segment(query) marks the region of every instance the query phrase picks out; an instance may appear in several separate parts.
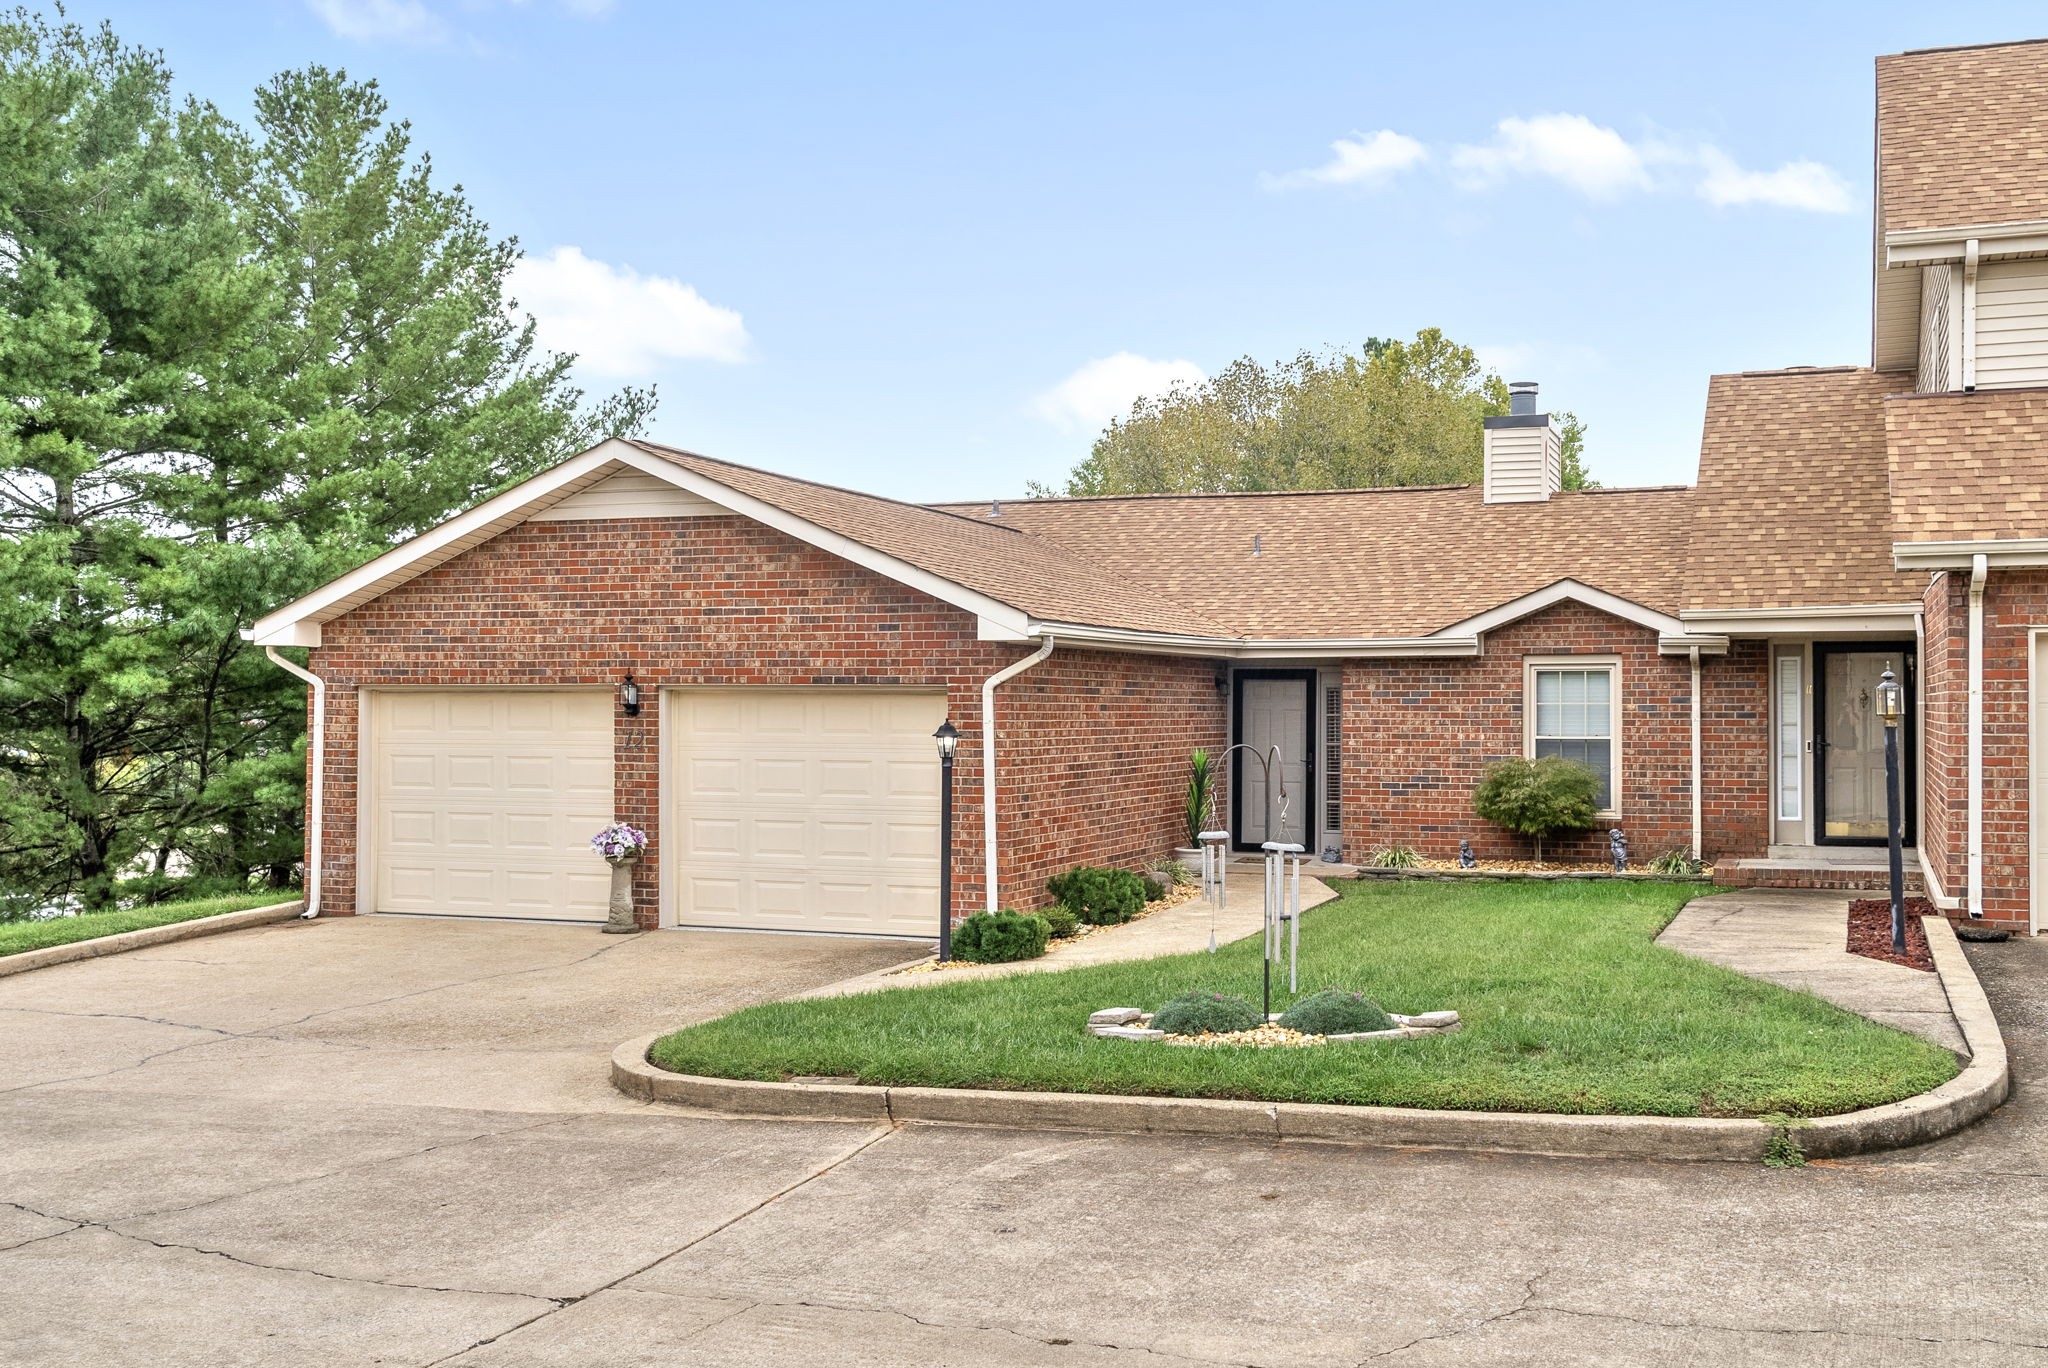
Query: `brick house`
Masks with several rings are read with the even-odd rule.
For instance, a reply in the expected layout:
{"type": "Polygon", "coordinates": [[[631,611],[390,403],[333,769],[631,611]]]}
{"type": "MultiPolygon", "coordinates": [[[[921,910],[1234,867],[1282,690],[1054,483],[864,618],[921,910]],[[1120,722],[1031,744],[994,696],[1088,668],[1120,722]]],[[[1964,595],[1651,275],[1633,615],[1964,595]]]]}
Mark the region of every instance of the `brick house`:
{"type": "MultiPolygon", "coordinates": [[[[1042,904],[1045,877],[1079,862],[1138,865],[1178,845],[1188,752],[1243,742],[1284,758],[1275,783],[1235,756],[1223,820],[1242,845],[1283,837],[1339,862],[1394,842],[1446,856],[1467,838],[1482,857],[1527,851],[1470,812],[1478,777],[1504,756],[1562,754],[1603,775],[1603,823],[1624,827],[1638,856],[1683,847],[1736,881],[1858,886],[1883,866],[1882,732],[1870,700],[1885,668],[1905,681],[1906,834],[1913,877],[1944,910],[2038,930],[2048,842],[2048,642],[2048,45],[2017,44],[1909,53],[1880,59],[1872,364],[1714,376],[1695,486],[1564,492],[1555,427],[1527,383],[1486,429],[1484,481],[1471,487],[912,505],[771,474],[643,441],[611,440],[499,495],[254,624],[259,645],[308,647],[315,719],[308,837],[318,909],[595,920],[603,916],[606,871],[583,842],[614,815],[649,832],[636,892],[641,924],[929,935],[938,917],[938,723],[958,726],[953,911],[1042,904]]],[[[1564,845],[1567,858],[1605,850],[1598,831],[1564,845]]]]}

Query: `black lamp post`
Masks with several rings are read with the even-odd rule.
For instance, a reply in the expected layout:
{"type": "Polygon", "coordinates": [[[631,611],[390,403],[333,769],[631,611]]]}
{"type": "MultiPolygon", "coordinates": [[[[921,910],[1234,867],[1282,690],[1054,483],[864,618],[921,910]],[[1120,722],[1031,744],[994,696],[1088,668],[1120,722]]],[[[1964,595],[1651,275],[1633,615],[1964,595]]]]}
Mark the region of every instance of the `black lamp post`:
{"type": "Polygon", "coordinates": [[[1876,691],[1878,712],[1885,728],[1886,791],[1892,944],[1895,952],[1903,953],[1906,947],[1903,896],[1902,834],[1902,798],[1900,790],[1900,764],[1898,746],[1898,731],[1902,715],[1902,688],[1889,666],[1882,674],[1876,691]]]}
{"type": "Polygon", "coordinates": [[[953,794],[954,761],[960,733],[948,717],[933,735],[938,747],[942,770],[940,876],[939,881],[940,921],[938,958],[941,963],[950,960],[952,908],[953,794]]]}

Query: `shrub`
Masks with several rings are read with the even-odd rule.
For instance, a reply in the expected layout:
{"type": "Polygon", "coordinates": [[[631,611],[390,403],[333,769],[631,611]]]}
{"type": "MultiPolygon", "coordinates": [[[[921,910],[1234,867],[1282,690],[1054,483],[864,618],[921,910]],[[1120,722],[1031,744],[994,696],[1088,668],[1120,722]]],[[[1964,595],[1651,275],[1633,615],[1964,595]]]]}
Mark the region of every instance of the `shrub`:
{"type": "Polygon", "coordinates": [[[963,921],[953,934],[952,950],[956,958],[979,963],[1002,963],[1039,957],[1045,953],[1051,927],[1045,917],[1006,911],[976,913],[963,921]]]}
{"type": "Polygon", "coordinates": [[[1035,915],[1048,923],[1050,937],[1061,938],[1073,935],[1079,924],[1078,916],[1072,909],[1063,904],[1056,904],[1052,907],[1040,910],[1035,915]]]}
{"type": "Polygon", "coordinates": [[[1312,994],[1299,1000],[1280,1016],[1277,1024],[1302,1033],[1320,1035],[1346,1034],[1392,1029],[1395,1024],[1391,1017],[1376,1004],[1361,994],[1330,988],[1312,994]]]}
{"type": "Polygon", "coordinates": [[[1177,996],[1160,1007],[1151,1019],[1151,1028],[1175,1035],[1193,1035],[1251,1030],[1261,1024],[1260,1012],[1240,997],[1204,992],[1189,992],[1177,996]]]}
{"type": "Polygon", "coordinates": [[[1367,863],[1371,867],[1406,869],[1419,866],[1422,861],[1420,855],[1411,847],[1404,845],[1388,845],[1375,850],[1368,858],[1367,863]]]}
{"type": "Polygon", "coordinates": [[[1674,847],[1654,857],[1646,866],[1650,873],[1668,876],[1689,876],[1698,875],[1702,868],[1701,863],[1693,858],[1686,847],[1674,847]]]}
{"type": "Polygon", "coordinates": [[[1535,760],[1511,759],[1491,767],[1474,795],[1474,808],[1478,815],[1512,832],[1534,838],[1536,860],[1541,863],[1543,839],[1561,832],[1589,829],[1596,824],[1599,777],[1588,765],[1552,756],[1535,760]]]}
{"type": "Polygon", "coordinates": [[[1113,925],[1128,921],[1142,909],[1146,901],[1147,885],[1143,878],[1127,870],[1082,866],[1048,880],[1047,888],[1053,897],[1074,911],[1080,920],[1096,925],[1113,925]]]}

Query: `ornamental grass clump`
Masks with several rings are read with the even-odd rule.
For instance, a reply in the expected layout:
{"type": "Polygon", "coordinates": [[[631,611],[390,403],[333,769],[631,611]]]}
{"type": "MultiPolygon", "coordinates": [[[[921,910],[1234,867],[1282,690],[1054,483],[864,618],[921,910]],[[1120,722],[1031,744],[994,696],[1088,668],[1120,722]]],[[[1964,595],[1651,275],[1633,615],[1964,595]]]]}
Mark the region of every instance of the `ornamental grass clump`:
{"type": "Polygon", "coordinates": [[[1150,1023],[1151,1028],[1172,1035],[1220,1034],[1254,1029],[1262,1023],[1261,1014],[1241,997],[1207,992],[1188,992],[1171,999],[1155,1012],[1150,1023]]]}
{"type": "Polygon", "coordinates": [[[1047,889],[1054,898],[1072,910],[1079,919],[1093,925],[1114,925],[1128,921],[1145,907],[1147,884],[1142,877],[1128,870],[1082,866],[1048,880],[1047,889]]]}
{"type": "Polygon", "coordinates": [[[1352,1034],[1393,1029],[1396,1024],[1384,1010],[1361,994],[1330,988],[1312,994],[1299,1000],[1279,1017],[1277,1024],[1288,1029],[1314,1035],[1352,1034]]]}
{"type": "Polygon", "coordinates": [[[978,963],[1003,963],[1039,957],[1045,953],[1051,927],[1043,916],[1005,911],[975,913],[961,923],[953,932],[952,949],[955,958],[978,963]]]}

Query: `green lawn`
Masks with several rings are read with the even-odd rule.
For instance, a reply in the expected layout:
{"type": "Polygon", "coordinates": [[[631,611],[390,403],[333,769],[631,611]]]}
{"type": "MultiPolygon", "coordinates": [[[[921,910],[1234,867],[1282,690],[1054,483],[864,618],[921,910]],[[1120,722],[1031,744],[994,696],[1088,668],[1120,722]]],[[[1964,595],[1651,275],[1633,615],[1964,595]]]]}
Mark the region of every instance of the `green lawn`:
{"type": "Polygon", "coordinates": [[[269,891],[159,904],[127,910],[92,913],[34,921],[0,922],[0,956],[4,956],[245,909],[281,903],[293,899],[288,892],[269,891]]]}
{"type": "Polygon", "coordinates": [[[683,1073],[755,1079],[850,1074],[864,1083],[1286,1100],[1488,1110],[1677,1115],[1830,1114],[1895,1100],[1947,1081],[1959,1066],[1946,1050],[1832,1006],[1654,946],[1653,937],[1698,889],[1693,884],[1574,882],[1545,883],[1342,883],[1340,899],[1305,914],[1300,961],[1303,992],[1333,985],[1365,992],[1393,1012],[1457,1009],[1466,1025],[1454,1035],[1405,1041],[1277,1050],[1198,1050],[1090,1037],[1083,1027],[1088,1012],[1117,1005],[1151,1009],[1184,989],[1232,991],[1259,1002],[1258,937],[1205,953],[751,1008],[665,1036],[651,1051],[655,1063],[683,1073]]]}

